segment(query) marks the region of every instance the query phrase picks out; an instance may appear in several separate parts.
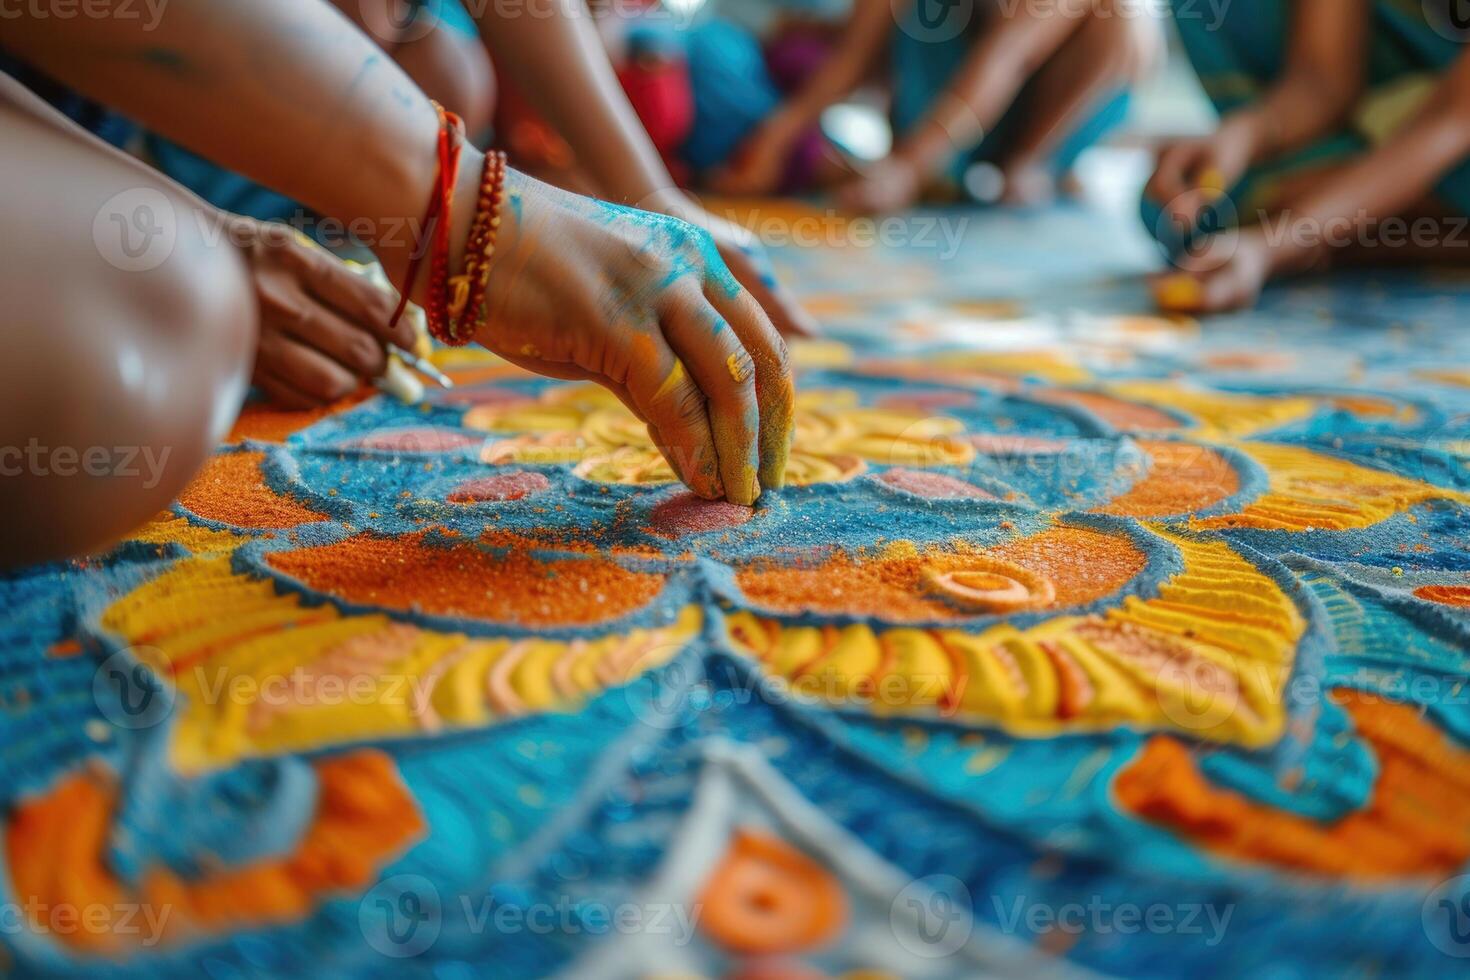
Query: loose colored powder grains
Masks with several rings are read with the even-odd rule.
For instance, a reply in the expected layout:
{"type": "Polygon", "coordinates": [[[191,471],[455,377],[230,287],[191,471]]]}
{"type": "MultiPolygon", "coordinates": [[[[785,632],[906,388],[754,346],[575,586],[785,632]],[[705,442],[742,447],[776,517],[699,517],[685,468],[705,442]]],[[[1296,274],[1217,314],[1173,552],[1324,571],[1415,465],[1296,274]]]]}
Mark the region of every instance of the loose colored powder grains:
{"type": "Polygon", "coordinates": [[[1037,400],[1075,407],[1090,412],[1120,430],[1127,431],[1153,431],[1179,429],[1182,423],[1173,416],[1161,410],[1098,392],[1055,389],[1034,393],[1037,400]]]}
{"type": "Polygon", "coordinates": [[[551,483],[544,474],[530,471],[513,471],[468,481],[461,484],[451,491],[447,498],[450,503],[468,503],[517,500],[548,490],[551,483]]]}
{"type": "Polygon", "coordinates": [[[398,452],[447,452],[479,445],[484,441],[481,436],[452,429],[424,427],[411,429],[375,433],[349,443],[351,448],[398,452]]]}
{"type": "Polygon", "coordinates": [[[1056,591],[1056,604],[1063,607],[1088,603],[1111,595],[1143,571],[1147,564],[1146,555],[1128,538],[1080,527],[1056,527],[1036,535],[1020,538],[988,550],[987,555],[1020,565],[1050,580],[1056,591]]]}
{"type": "Polygon", "coordinates": [[[248,452],[218,455],[210,459],[196,478],[180,495],[178,503],[199,517],[241,527],[260,528],[285,528],[326,520],[326,516],[270,489],[265,483],[260,468],[264,453],[248,452]]]}
{"type": "Polygon", "coordinates": [[[903,468],[893,468],[880,475],[877,479],[890,486],[922,497],[935,499],[954,498],[993,498],[993,495],[965,481],[940,473],[903,468]]]}
{"type": "Polygon", "coordinates": [[[1470,586],[1458,585],[1429,585],[1416,588],[1413,593],[1416,597],[1429,601],[1446,605],[1470,608],[1470,586]]]}
{"type": "Polygon", "coordinates": [[[292,434],[324,418],[338,414],[366,400],[373,392],[369,387],[328,405],[305,410],[285,409],[266,402],[253,402],[243,407],[227,439],[231,444],[248,439],[264,442],[283,442],[292,434]]]}
{"type": "Polygon", "coordinates": [[[1069,449],[1069,444],[1062,440],[1037,437],[991,434],[970,436],[970,443],[979,452],[989,455],[1005,456],[1038,453],[1058,453],[1069,449]]]}
{"type": "Polygon", "coordinates": [[[1047,582],[1054,593],[1053,605],[1063,607],[1088,603],[1114,593],[1146,567],[1146,557],[1129,539],[1083,528],[1061,527],[983,551],[935,548],[920,552],[911,546],[897,545],[884,554],[868,557],[839,552],[816,564],[783,566],[771,561],[755,562],[737,572],[737,581],[748,600],[766,609],[785,612],[818,612],[852,615],[881,615],[896,622],[973,616],[936,593],[930,584],[936,574],[973,570],[992,571],[995,559],[1015,564],[1033,575],[1039,595],[1047,582]]]}
{"type": "Polygon", "coordinates": [[[657,505],[652,512],[650,531],[661,536],[672,538],[727,529],[741,525],[750,520],[753,512],[751,508],[724,501],[707,500],[689,492],[682,492],[657,505]]]}
{"type": "Polygon", "coordinates": [[[661,589],[665,576],[627,570],[612,562],[594,557],[564,556],[549,564],[532,556],[523,544],[495,551],[472,544],[429,544],[425,532],[394,539],[362,534],[331,544],[270,554],[269,565],[312,588],[350,602],[439,615],[461,615],[498,622],[538,625],[590,624],[614,619],[647,605],[661,589]]]}
{"type": "Polygon", "coordinates": [[[1104,513],[1137,517],[1154,517],[1193,513],[1225,500],[1240,490],[1239,476],[1229,461],[1214,450],[1186,443],[1141,441],[1139,445],[1151,458],[1150,471],[1126,492],[1097,510],[1104,513]]]}

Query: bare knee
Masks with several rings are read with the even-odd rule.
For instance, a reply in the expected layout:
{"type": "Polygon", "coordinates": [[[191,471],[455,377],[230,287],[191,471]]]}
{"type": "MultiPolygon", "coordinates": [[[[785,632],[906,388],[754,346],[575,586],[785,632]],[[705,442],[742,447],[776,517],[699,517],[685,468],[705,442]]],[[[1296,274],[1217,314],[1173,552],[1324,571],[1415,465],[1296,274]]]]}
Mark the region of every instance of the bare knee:
{"type": "Polygon", "coordinates": [[[63,261],[50,268],[11,267],[0,275],[7,297],[7,333],[14,341],[0,369],[7,404],[0,427],[0,502],[15,532],[0,547],[0,567],[85,553],[108,545],[168,505],[227,430],[243,397],[254,343],[256,312],[241,259],[227,239],[201,223],[192,205],[158,186],[139,186],[135,185],[101,202],[67,209],[76,217],[92,212],[90,240],[60,246],[63,261]]]}
{"type": "Polygon", "coordinates": [[[1081,30],[1081,41],[1098,53],[1112,69],[1116,78],[1129,82],[1141,80],[1160,64],[1165,50],[1165,36],[1161,22],[1146,9],[1128,0],[1100,0],[1091,16],[1081,30]]]}

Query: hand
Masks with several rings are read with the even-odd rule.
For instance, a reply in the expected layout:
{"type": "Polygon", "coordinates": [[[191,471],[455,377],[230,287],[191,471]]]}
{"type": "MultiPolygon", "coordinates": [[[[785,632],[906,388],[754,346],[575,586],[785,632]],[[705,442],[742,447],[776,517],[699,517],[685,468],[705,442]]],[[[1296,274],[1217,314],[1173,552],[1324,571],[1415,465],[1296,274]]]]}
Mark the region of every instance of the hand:
{"type": "Polygon", "coordinates": [[[726,265],[743,287],[756,299],[779,332],[785,337],[812,337],[821,333],[818,324],[778,282],[768,254],[756,235],[735,223],[716,216],[682,192],[672,191],[656,195],[647,202],[648,209],[682,219],[701,228],[709,234],[726,265]]]}
{"type": "Polygon", "coordinates": [[[507,200],[486,296],[487,322],[475,339],[526,369],[558,378],[593,381],[609,389],[648,426],[650,436],[682,480],[703,497],[750,505],[764,488],[781,487],[792,431],[794,391],[784,344],[759,305],[724,265],[710,234],[680,219],[571,195],[512,171],[507,178],[507,200]]]}
{"type": "Polygon", "coordinates": [[[710,189],[720,194],[736,196],[758,196],[774,194],[779,188],[797,134],[789,132],[786,127],[774,119],[763,124],[738,147],[730,162],[710,175],[708,181],[710,189]]]}
{"type": "Polygon", "coordinates": [[[365,378],[380,376],[386,367],[385,343],[412,348],[415,335],[406,321],[390,332],[388,324],[396,304],[394,296],[355,273],[327,251],[303,240],[290,227],[229,214],[226,219],[231,240],[244,253],[260,313],[260,330],[252,382],[270,398],[288,407],[304,408],[339,399],[357,389],[365,378]]]}
{"type": "Polygon", "coordinates": [[[1237,232],[1211,236],[1188,260],[1188,268],[1171,272],[1156,278],[1152,285],[1156,303],[1163,312],[1194,314],[1215,313],[1254,306],[1269,278],[1280,269],[1286,257],[1273,248],[1263,232],[1256,227],[1237,232]]]}
{"type": "Polygon", "coordinates": [[[867,172],[839,187],[836,192],[839,205],[845,209],[862,213],[885,213],[900,210],[913,204],[918,200],[922,184],[919,170],[900,156],[889,156],[871,167],[867,172]]]}
{"type": "Polygon", "coordinates": [[[1181,228],[1193,229],[1204,207],[1220,197],[1243,177],[1255,156],[1258,141],[1253,117],[1238,115],[1227,118],[1215,133],[1209,136],[1176,140],[1162,146],[1157,156],[1156,168],[1145,189],[1145,197],[1164,207],[1167,216],[1181,228]]]}

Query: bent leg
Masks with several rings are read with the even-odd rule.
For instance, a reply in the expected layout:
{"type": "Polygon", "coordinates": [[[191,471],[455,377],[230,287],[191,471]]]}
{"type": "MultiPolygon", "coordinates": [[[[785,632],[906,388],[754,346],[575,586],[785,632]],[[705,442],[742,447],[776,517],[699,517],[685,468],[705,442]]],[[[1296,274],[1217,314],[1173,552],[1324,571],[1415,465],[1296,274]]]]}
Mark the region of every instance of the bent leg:
{"type": "Polygon", "coordinates": [[[424,93],[465,120],[467,133],[474,140],[490,129],[495,112],[496,82],[489,56],[478,34],[477,25],[459,0],[419,0],[407,6],[397,0],[330,0],[399,64],[424,93]],[[406,8],[411,12],[407,20],[401,15],[406,8]]]}
{"type": "Polygon", "coordinates": [[[191,200],[167,181],[109,152],[6,88],[0,86],[0,169],[12,177],[0,191],[0,224],[9,232],[0,242],[0,324],[9,343],[0,365],[0,508],[9,530],[0,539],[0,568],[83,553],[109,544],[166,506],[197,470],[231,423],[243,397],[254,345],[256,312],[240,258],[224,236],[215,235],[191,200]]]}
{"type": "Polygon", "coordinates": [[[394,59],[425,93],[462,117],[471,138],[478,138],[490,130],[494,116],[496,97],[496,81],[491,61],[474,23],[456,0],[444,0],[438,6],[437,20],[426,34],[401,43],[393,49],[394,59]]]}
{"type": "Polygon", "coordinates": [[[1082,149],[1101,138],[1111,126],[1120,124],[1126,108],[1125,93],[1160,52],[1161,38],[1156,23],[1110,4],[1093,12],[1031,80],[1023,95],[1025,109],[1005,146],[1000,149],[998,163],[1005,175],[1007,188],[1026,185],[1026,176],[1034,172],[1052,176],[1066,171],[1082,149]]]}

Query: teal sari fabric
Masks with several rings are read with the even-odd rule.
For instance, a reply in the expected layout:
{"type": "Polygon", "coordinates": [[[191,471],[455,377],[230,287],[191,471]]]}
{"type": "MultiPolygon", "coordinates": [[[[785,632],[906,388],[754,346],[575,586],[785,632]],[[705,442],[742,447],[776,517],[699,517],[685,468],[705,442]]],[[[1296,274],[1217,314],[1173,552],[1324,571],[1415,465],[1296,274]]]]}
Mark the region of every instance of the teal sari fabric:
{"type": "MultiPolygon", "coordinates": [[[[1290,20],[1290,0],[1232,0],[1220,10],[1196,0],[1173,0],[1173,14],[1185,51],[1214,107],[1223,115],[1262,97],[1284,66],[1290,20]]],[[[1456,30],[1451,16],[1456,0],[1374,0],[1366,76],[1368,99],[1420,77],[1430,76],[1446,70],[1470,39],[1470,30],[1456,30]]],[[[1366,151],[1371,145],[1371,137],[1356,122],[1305,147],[1253,168],[1226,196],[1231,206],[1203,214],[1198,232],[1209,232],[1234,223],[1239,215],[1254,215],[1269,197],[1273,186],[1282,176],[1339,162],[1366,151]]],[[[1456,213],[1470,215],[1470,161],[1466,161],[1444,176],[1434,189],[1438,199],[1456,213]]],[[[1144,199],[1141,210],[1147,227],[1174,254],[1189,243],[1163,220],[1160,203],[1144,199]]]]}

